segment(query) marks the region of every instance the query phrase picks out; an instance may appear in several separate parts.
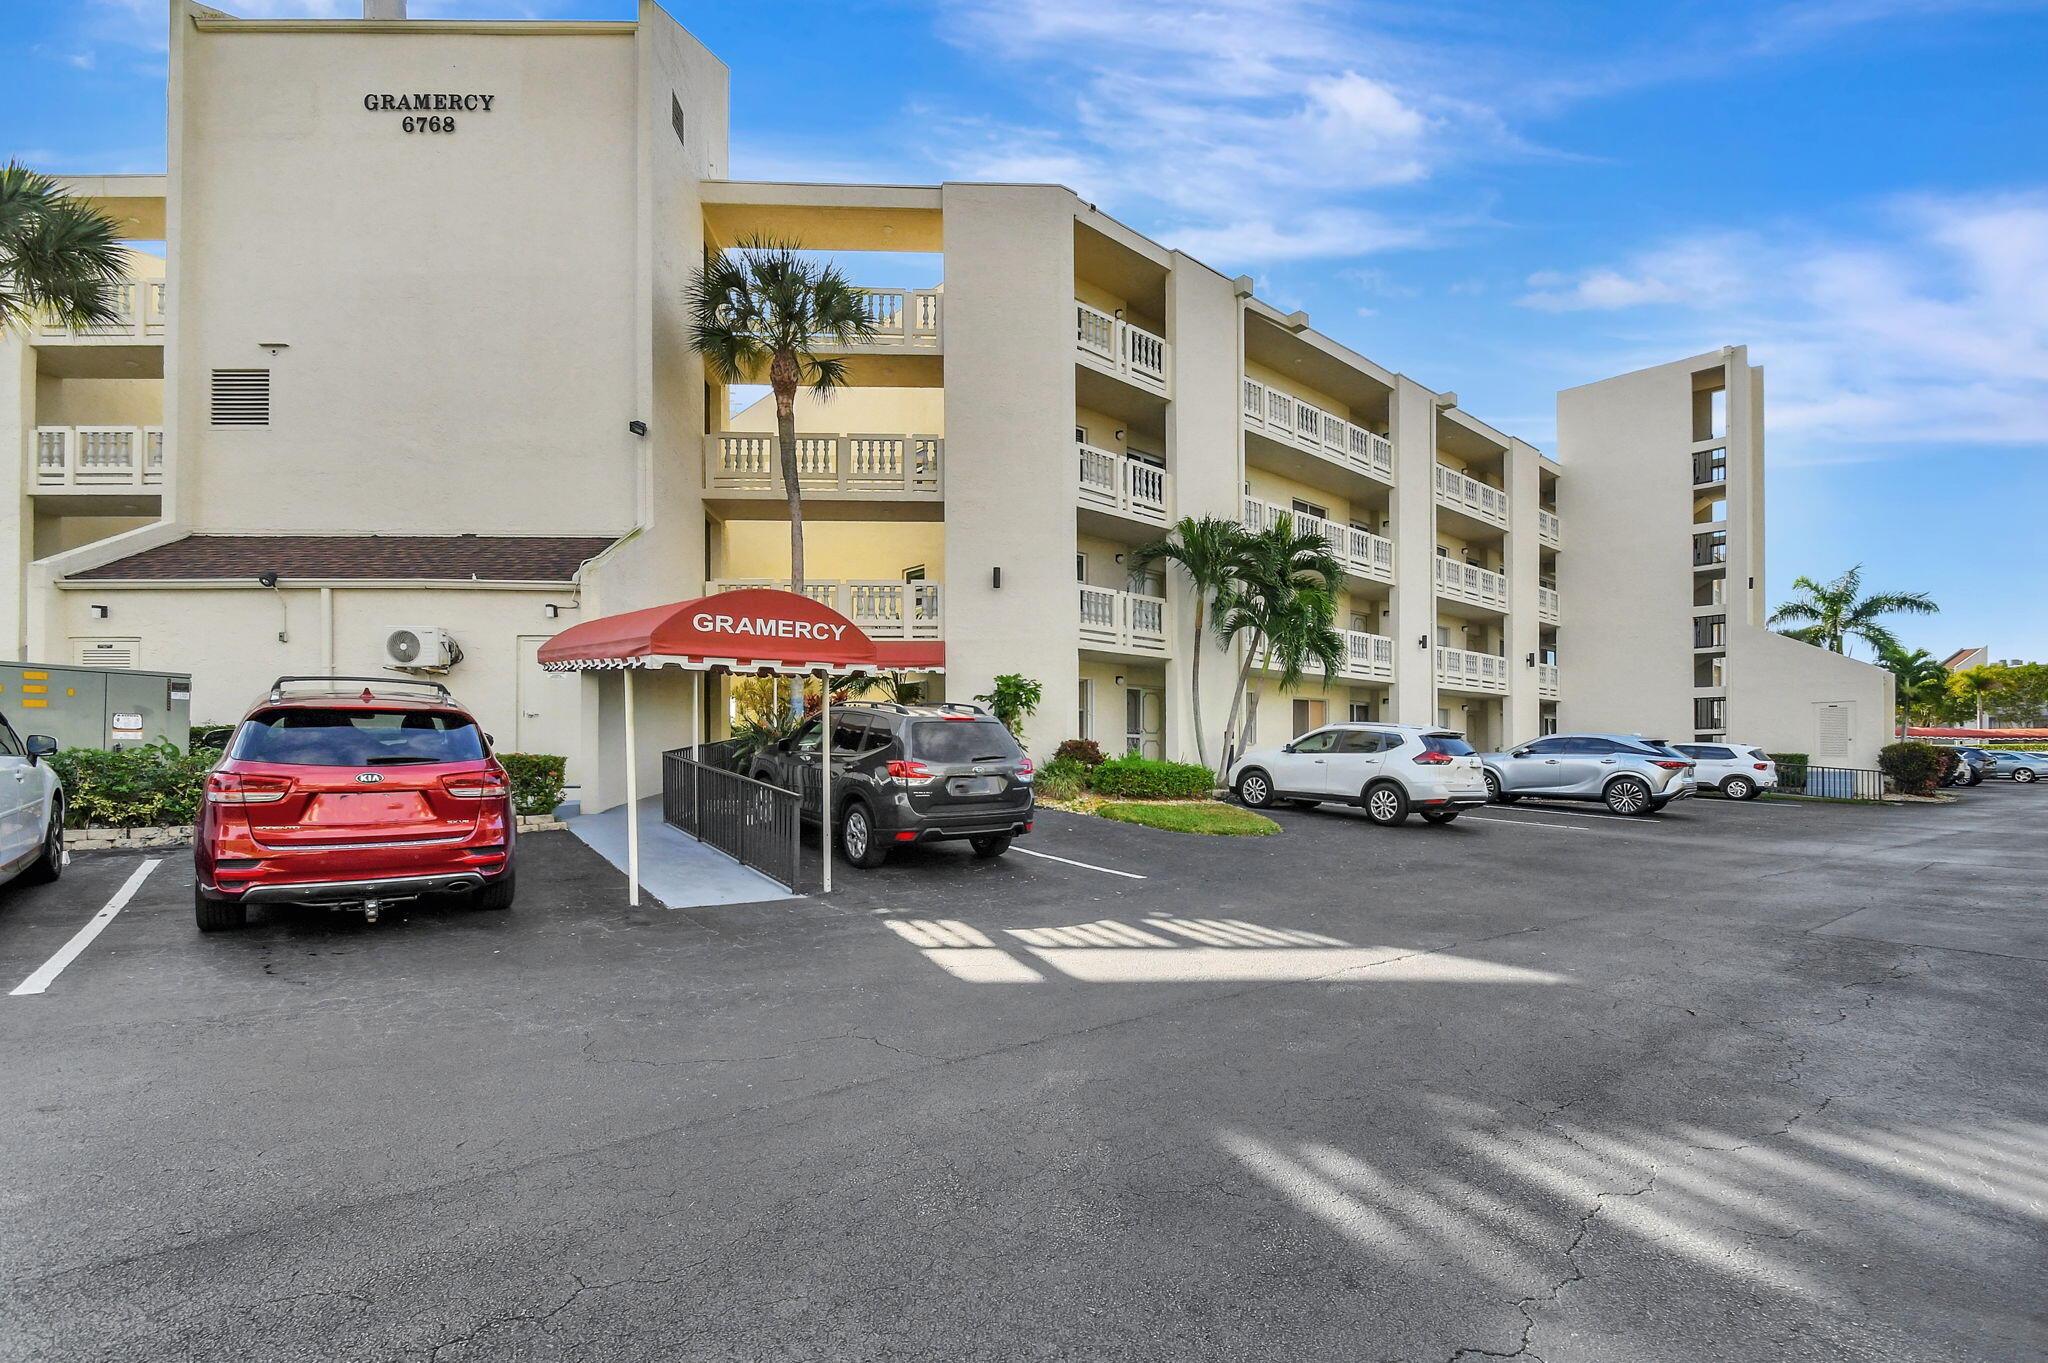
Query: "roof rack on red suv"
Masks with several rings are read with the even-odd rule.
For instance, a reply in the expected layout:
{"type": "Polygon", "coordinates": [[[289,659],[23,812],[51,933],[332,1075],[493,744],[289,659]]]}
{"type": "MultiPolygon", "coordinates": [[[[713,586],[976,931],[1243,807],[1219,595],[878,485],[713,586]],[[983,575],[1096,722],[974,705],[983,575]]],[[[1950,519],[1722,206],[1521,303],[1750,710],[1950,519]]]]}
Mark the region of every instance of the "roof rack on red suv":
{"type": "MultiPolygon", "coordinates": [[[[365,692],[388,686],[426,688],[437,694],[433,698],[453,704],[455,699],[445,684],[420,679],[338,675],[289,675],[276,678],[269,691],[269,701],[285,700],[285,688],[309,683],[308,694],[353,694],[354,686],[342,687],[337,683],[363,683],[365,692]]],[[[400,696],[390,699],[420,699],[400,696]]]]}

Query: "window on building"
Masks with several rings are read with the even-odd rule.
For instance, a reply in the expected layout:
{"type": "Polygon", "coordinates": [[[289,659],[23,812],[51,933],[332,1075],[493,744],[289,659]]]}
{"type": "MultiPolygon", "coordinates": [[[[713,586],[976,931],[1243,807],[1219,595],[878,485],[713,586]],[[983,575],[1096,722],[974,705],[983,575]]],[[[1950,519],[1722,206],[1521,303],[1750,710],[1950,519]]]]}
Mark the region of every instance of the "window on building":
{"type": "Polygon", "coordinates": [[[1291,503],[1291,509],[1295,515],[1313,517],[1320,520],[1326,520],[1328,516],[1327,508],[1296,497],[1291,503]]]}
{"type": "Polygon", "coordinates": [[[1087,571],[1088,559],[1085,553],[1077,552],[1075,558],[1076,580],[1085,583],[1087,579],[1087,571]]]}
{"type": "Polygon", "coordinates": [[[1694,700],[1695,718],[1695,729],[1704,733],[1716,733],[1725,730],[1725,697],[1699,697],[1694,700]]]}
{"type": "Polygon", "coordinates": [[[1094,707],[1094,684],[1091,679],[1083,678],[1079,680],[1079,705],[1077,735],[1083,739],[1092,739],[1094,735],[1093,715],[1094,707]]]}
{"type": "Polygon", "coordinates": [[[1725,632],[1726,620],[1725,616],[1705,616],[1696,618],[1694,622],[1694,648],[1718,648],[1725,647],[1725,632]]]}
{"type": "Polygon", "coordinates": [[[904,569],[902,573],[902,580],[907,583],[914,582],[922,582],[927,580],[927,567],[923,564],[917,564],[904,569]]]}
{"type": "Polygon", "coordinates": [[[671,115],[672,127],[680,145],[687,147],[687,122],[685,112],[678,98],[672,93],[672,106],[671,115]]]}
{"type": "Polygon", "coordinates": [[[1371,702],[1351,702],[1348,708],[1348,717],[1351,722],[1369,722],[1373,719],[1371,702]]]}

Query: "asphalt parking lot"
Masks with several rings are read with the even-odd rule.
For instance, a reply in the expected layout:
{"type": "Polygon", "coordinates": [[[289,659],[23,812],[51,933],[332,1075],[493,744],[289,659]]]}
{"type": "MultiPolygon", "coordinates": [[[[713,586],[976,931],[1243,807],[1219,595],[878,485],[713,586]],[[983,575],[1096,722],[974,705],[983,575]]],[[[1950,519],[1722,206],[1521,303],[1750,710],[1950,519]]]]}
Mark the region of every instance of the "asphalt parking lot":
{"type": "MultiPolygon", "coordinates": [[[[1000,863],[922,847],[822,898],[691,912],[625,909],[620,877],[566,833],[529,838],[512,913],[424,907],[371,926],[307,911],[269,914],[241,935],[196,934],[185,861],[174,853],[40,993],[0,995],[10,1100],[0,1110],[0,1359],[154,1359],[1177,1360],[1472,1361],[2022,1360],[2048,1352],[2042,1297],[2048,947],[2048,792],[1997,782],[1936,808],[1688,801],[1653,819],[1530,801],[1434,827],[1376,830],[1351,811],[1280,812],[1281,837],[1203,840],[1055,813],[1000,863]]],[[[32,978],[139,871],[141,857],[81,857],[57,887],[0,889],[0,991],[32,978]]]]}

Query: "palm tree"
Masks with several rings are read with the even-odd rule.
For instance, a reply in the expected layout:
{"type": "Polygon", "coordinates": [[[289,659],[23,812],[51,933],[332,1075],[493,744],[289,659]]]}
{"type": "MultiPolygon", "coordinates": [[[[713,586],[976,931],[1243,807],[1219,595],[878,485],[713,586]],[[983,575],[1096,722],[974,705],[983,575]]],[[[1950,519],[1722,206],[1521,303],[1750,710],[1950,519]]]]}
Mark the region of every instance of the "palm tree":
{"type": "Polygon", "coordinates": [[[121,321],[114,290],[126,275],[126,249],[119,244],[119,224],[90,204],[64,194],[55,180],[11,162],[0,168],[0,333],[40,312],[76,330],[121,321]]]}
{"type": "Polygon", "coordinates": [[[1262,651],[1270,650],[1271,660],[1281,666],[1283,690],[1297,684],[1309,663],[1323,665],[1325,683],[1341,669],[1344,658],[1343,642],[1334,629],[1337,596],[1344,582],[1344,569],[1322,534],[1296,532],[1291,517],[1283,512],[1264,530],[1244,535],[1235,584],[1218,604],[1217,628],[1226,641],[1249,636],[1225,730],[1219,772],[1226,772],[1235,754],[1239,720],[1249,686],[1252,668],[1262,651]]]}
{"type": "Polygon", "coordinates": [[[1899,647],[1897,639],[1877,621],[1886,614],[1935,614],[1940,608],[1923,593],[1881,593],[1866,597],[1861,595],[1862,570],[1860,563],[1825,585],[1802,575],[1792,585],[1805,595],[1780,606],[1767,623],[1773,627],[1793,625],[1780,633],[1846,655],[1850,640],[1859,639],[1879,650],[1899,647]]]}
{"type": "Polygon", "coordinates": [[[1142,569],[1162,560],[1177,565],[1194,591],[1194,654],[1190,669],[1190,683],[1198,759],[1208,766],[1202,716],[1201,691],[1201,667],[1204,651],[1204,630],[1212,608],[1224,601],[1234,586],[1243,559],[1247,532],[1238,522],[1209,516],[1199,518],[1183,517],[1168,536],[1140,547],[1133,555],[1134,564],[1142,569]]]}
{"type": "Polygon", "coordinates": [[[800,386],[823,398],[848,382],[845,359],[817,354],[814,347],[843,348],[873,339],[876,329],[863,291],[850,284],[835,265],[806,259],[799,244],[766,237],[746,237],[728,252],[707,248],[704,266],[694,273],[688,297],[691,312],[690,343],[714,379],[727,385],[756,381],[764,370],[775,399],[781,475],[787,498],[791,541],[791,590],[802,594],[805,582],[803,518],[796,448],[794,405],[800,386]]]}
{"type": "Polygon", "coordinates": [[[1901,728],[1912,725],[1916,716],[1936,706],[1946,693],[1950,675],[1927,650],[1906,651],[1896,646],[1878,649],[1878,662],[1894,675],[1901,728]]]}
{"type": "Polygon", "coordinates": [[[2003,690],[2008,684],[2005,668],[1989,664],[1981,664],[1953,672],[1948,679],[1948,692],[1957,699],[1975,706],[1975,728],[1986,727],[1986,698],[1992,693],[2003,690]]]}

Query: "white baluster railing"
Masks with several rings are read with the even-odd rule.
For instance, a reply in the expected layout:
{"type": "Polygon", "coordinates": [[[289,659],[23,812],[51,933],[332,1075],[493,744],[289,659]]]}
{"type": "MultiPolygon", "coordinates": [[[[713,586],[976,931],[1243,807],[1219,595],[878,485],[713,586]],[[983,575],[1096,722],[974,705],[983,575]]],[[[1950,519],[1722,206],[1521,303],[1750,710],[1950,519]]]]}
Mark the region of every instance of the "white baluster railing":
{"type": "Polygon", "coordinates": [[[1171,346],[1164,338],[1149,330],[1076,300],[1076,345],[1080,352],[1116,373],[1132,378],[1157,391],[1164,391],[1170,387],[1171,346]]]}
{"type": "Polygon", "coordinates": [[[1435,651],[1435,663],[1438,683],[1463,689],[1503,694],[1507,689],[1506,658],[1497,655],[1439,646],[1435,651]]]}
{"type": "Polygon", "coordinates": [[[1435,559],[1435,582],[1439,594],[1501,610],[1508,608],[1508,582],[1504,574],[1440,555],[1435,559]]]}
{"type": "Polygon", "coordinates": [[[1556,699],[1559,694],[1559,678],[1557,664],[1540,663],[1536,667],[1538,696],[1547,699],[1556,699]]]}
{"type": "MultiPolygon", "coordinates": [[[[942,486],[943,437],[928,435],[798,433],[796,438],[799,487],[806,495],[831,493],[867,497],[938,495],[942,486]]],[[[782,491],[778,437],[774,433],[716,432],[706,436],[705,491],[782,491]]]]}
{"type": "Polygon", "coordinates": [[[1537,592],[1539,616],[1548,623],[1558,623],[1561,617],[1561,599],[1557,590],[1547,587],[1539,586],[1537,592]]]}
{"type": "Polygon", "coordinates": [[[1157,526],[1170,523],[1170,476],[1164,469],[1148,461],[1077,442],[1078,468],[1078,500],[1082,505],[1119,513],[1157,526]]]}
{"type": "Polygon", "coordinates": [[[1509,505],[1508,496],[1505,492],[1439,463],[1436,470],[1436,488],[1439,501],[1466,511],[1480,518],[1502,526],[1507,525],[1509,505]]]}
{"type": "Polygon", "coordinates": [[[124,489],[161,484],[167,460],[162,427],[90,426],[36,427],[34,442],[35,458],[35,489],[124,489]]]}
{"type": "Polygon", "coordinates": [[[1242,411],[1248,427],[1344,466],[1391,482],[1393,466],[1393,451],[1390,439],[1250,377],[1241,377],[1242,411]]]}
{"type": "Polygon", "coordinates": [[[1342,560],[1348,573],[1385,582],[1393,582],[1394,548],[1392,541],[1361,528],[1295,512],[1278,504],[1248,497],[1244,501],[1243,525],[1255,532],[1269,528],[1281,514],[1289,516],[1299,532],[1322,534],[1335,554],[1342,560]]]}
{"type": "Polygon", "coordinates": [[[1556,513],[1540,508],[1537,513],[1539,539],[1555,547],[1561,544],[1561,523],[1556,513]]]}
{"type": "MultiPolygon", "coordinates": [[[[871,637],[883,639],[937,639],[943,637],[943,616],[941,606],[941,584],[923,581],[879,580],[806,580],[804,595],[841,613],[871,637]]],[[[787,591],[791,585],[787,579],[724,579],[707,582],[705,591],[712,593],[746,587],[768,587],[787,591]]]]}
{"type": "Polygon", "coordinates": [[[1164,597],[1078,584],[1078,621],[1082,646],[1164,657],[1169,652],[1166,630],[1166,603],[1164,597]]]}

